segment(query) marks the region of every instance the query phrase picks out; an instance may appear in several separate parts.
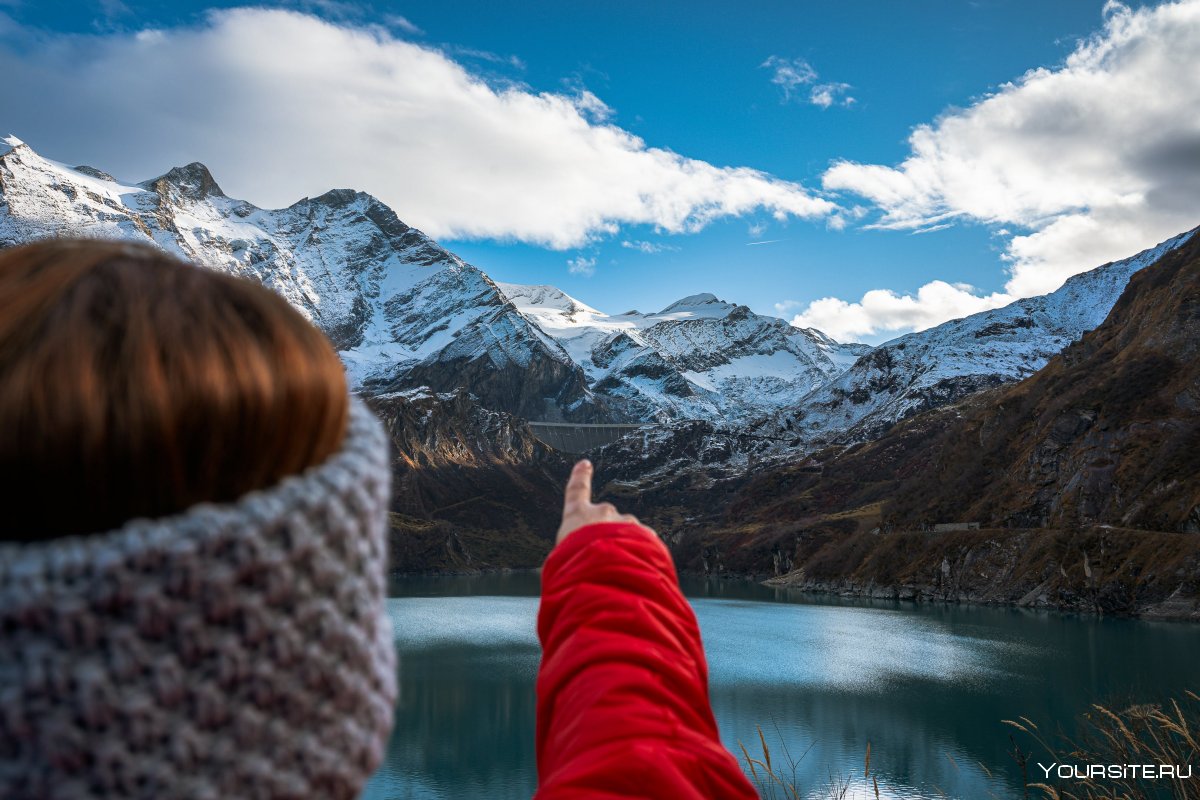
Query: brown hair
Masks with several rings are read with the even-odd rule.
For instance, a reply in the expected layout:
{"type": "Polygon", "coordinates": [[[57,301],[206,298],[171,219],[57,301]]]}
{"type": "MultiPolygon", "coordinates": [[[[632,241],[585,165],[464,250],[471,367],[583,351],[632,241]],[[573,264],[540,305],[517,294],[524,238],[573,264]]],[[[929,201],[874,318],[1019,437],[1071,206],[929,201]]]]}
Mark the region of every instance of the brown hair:
{"type": "Polygon", "coordinates": [[[344,371],[328,340],[280,297],[258,284],[181,262],[152,247],[118,242],[51,240],[0,252],[0,498],[0,539],[25,541],[112,529],[133,518],[170,515],[201,501],[227,502],[322,462],[340,446],[347,425],[348,399],[344,371]]]}

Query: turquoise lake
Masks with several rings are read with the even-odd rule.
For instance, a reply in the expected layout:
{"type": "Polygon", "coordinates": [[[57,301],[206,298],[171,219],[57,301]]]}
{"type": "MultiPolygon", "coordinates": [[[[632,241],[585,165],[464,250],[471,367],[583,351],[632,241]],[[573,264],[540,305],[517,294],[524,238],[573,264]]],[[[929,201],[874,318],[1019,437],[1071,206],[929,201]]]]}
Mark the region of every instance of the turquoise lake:
{"type": "MultiPolygon", "coordinates": [[[[1010,754],[1012,728],[1000,721],[1025,716],[1049,731],[1068,725],[1096,701],[1122,708],[1133,703],[1162,702],[1200,685],[1200,630],[1190,624],[1109,619],[1012,609],[843,600],[791,593],[751,583],[684,579],[684,588],[696,611],[709,660],[711,698],[725,744],[736,752],[739,740],[759,755],[757,726],[761,725],[777,765],[790,752],[804,794],[822,796],[830,782],[849,782],[848,798],[875,797],[862,775],[867,742],[872,748],[871,767],[883,797],[902,800],[1022,798],[1020,771],[1010,754]]],[[[535,629],[539,584],[535,572],[496,575],[394,579],[389,603],[400,659],[396,723],[386,760],[363,794],[369,800],[420,798],[530,798],[536,786],[534,751],[535,679],[540,654],[535,629]]]]}

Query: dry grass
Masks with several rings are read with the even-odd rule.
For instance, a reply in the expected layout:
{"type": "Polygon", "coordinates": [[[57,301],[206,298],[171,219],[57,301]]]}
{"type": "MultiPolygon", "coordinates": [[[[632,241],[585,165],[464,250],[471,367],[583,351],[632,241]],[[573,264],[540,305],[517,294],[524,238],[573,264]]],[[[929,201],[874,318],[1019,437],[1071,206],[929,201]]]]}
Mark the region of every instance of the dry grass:
{"type": "MultiPolygon", "coordinates": [[[[1030,739],[1034,745],[1027,751],[1011,736],[1012,756],[1022,771],[1025,800],[1200,800],[1200,696],[1190,691],[1165,705],[1137,704],[1117,712],[1097,703],[1082,718],[1082,732],[1077,740],[1060,735],[1048,738],[1032,720],[1024,717],[1002,721],[1030,739]],[[1135,777],[1060,778],[1052,773],[1048,779],[1043,770],[1054,765],[1136,765],[1173,765],[1192,770],[1189,778],[1167,777],[1153,781],[1135,777]]],[[[862,776],[869,784],[865,794],[855,790],[855,776],[828,774],[827,780],[806,789],[800,782],[800,766],[809,750],[794,758],[776,725],[777,751],[773,754],[760,725],[757,729],[759,753],[753,756],[744,743],[738,742],[745,767],[763,800],[880,800],[879,784],[871,769],[872,749],[870,742],[866,745],[862,776]]],[[[980,762],[980,766],[990,779],[992,773],[980,762]]],[[[947,752],[946,757],[958,768],[947,752]]]]}
{"type": "MultiPolygon", "coordinates": [[[[839,776],[829,773],[826,783],[807,792],[802,789],[799,777],[800,765],[813,745],[796,759],[789,751],[781,732],[776,729],[783,757],[782,763],[776,754],[774,760],[761,727],[756,725],[761,753],[757,758],[751,755],[743,742],[738,743],[745,763],[755,786],[763,800],[858,800],[859,796],[850,794],[852,783],[851,776],[839,776]]],[[[873,791],[873,800],[879,800],[880,794],[877,779],[871,773],[871,746],[869,741],[866,746],[863,777],[870,780],[873,791]]]]}
{"type": "Polygon", "coordinates": [[[1148,780],[1135,777],[1055,779],[1057,786],[1036,780],[1042,771],[1030,763],[1031,753],[1023,752],[1015,741],[1013,754],[1022,768],[1034,767],[1027,772],[1026,786],[1053,800],[1200,800],[1200,696],[1186,691],[1185,696],[1166,705],[1135,705],[1118,712],[1097,704],[1083,718],[1083,732],[1078,741],[1059,736],[1055,742],[1049,741],[1032,721],[1024,717],[1003,721],[1030,737],[1055,763],[1075,765],[1176,765],[1184,768],[1191,767],[1192,778],[1167,778],[1148,780]]]}
{"type": "Polygon", "coordinates": [[[883,502],[877,501],[856,508],[825,515],[825,519],[831,520],[842,519],[850,519],[870,525],[876,525],[881,522],[883,502]]]}

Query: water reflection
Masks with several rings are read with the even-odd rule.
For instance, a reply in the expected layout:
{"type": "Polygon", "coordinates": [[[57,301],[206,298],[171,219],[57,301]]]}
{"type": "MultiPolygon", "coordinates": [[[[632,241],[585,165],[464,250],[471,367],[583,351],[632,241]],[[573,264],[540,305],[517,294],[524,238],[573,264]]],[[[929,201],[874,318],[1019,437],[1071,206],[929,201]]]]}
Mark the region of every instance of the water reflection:
{"type": "MultiPolygon", "coordinates": [[[[1200,659],[1200,640],[1190,625],[1087,618],[1014,610],[815,599],[750,584],[685,581],[705,638],[714,708],[727,746],[757,741],[756,725],[762,724],[776,758],[785,746],[800,761],[797,776],[805,790],[816,790],[833,776],[854,780],[850,796],[874,797],[862,777],[865,743],[872,742],[872,771],[880,780],[881,796],[897,798],[1020,798],[1018,768],[1007,753],[1009,729],[999,721],[1023,714],[1041,721],[1071,720],[1098,699],[1118,705],[1159,700],[1190,686],[1192,666],[1200,659]]],[[[397,722],[386,763],[367,788],[366,798],[528,798],[534,790],[534,683],[539,655],[535,632],[537,574],[517,573],[469,578],[432,578],[398,581],[390,604],[401,660],[397,722]]]]}
{"type": "Polygon", "coordinates": [[[535,629],[536,597],[463,596],[438,598],[422,597],[395,598],[389,601],[399,652],[399,693],[395,726],[384,765],[368,787],[365,798],[529,798],[536,787],[534,746],[535,710],[534,685],[539,656],[535,629]]]}

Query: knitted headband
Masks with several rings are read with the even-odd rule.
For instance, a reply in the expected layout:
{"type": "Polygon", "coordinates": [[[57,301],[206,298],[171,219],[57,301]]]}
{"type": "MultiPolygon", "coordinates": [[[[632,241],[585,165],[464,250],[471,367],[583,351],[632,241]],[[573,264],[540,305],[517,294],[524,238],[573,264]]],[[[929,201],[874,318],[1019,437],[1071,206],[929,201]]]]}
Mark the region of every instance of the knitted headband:
{"type": "Polygon", "coordinates": [[[107,533],[28,544],[0,544],[0,797],[42,798],[354,798],[381,760],[391,724],[396,681],[393,639],[385,605],[386,517],[390,482],[387,443],[382,427],[362,402],[353,398],[348,429],[342,448],[323,464],[227,505],[200,504],[173,518],[134,521],[107,533]]]}

